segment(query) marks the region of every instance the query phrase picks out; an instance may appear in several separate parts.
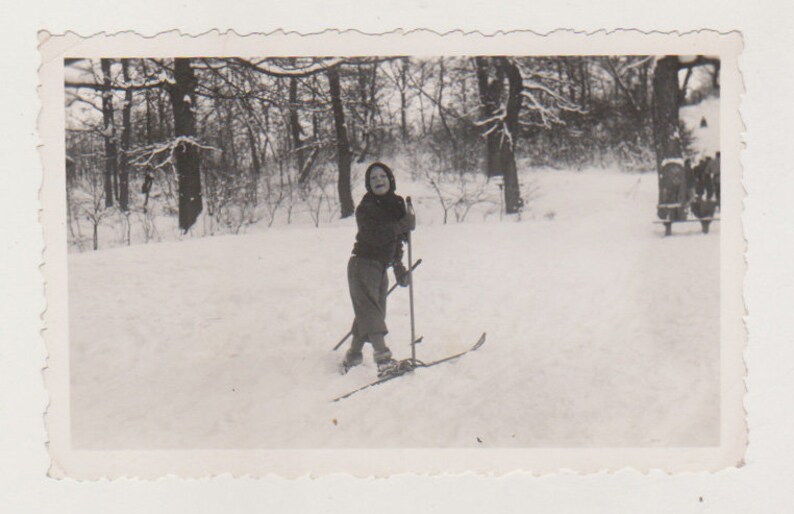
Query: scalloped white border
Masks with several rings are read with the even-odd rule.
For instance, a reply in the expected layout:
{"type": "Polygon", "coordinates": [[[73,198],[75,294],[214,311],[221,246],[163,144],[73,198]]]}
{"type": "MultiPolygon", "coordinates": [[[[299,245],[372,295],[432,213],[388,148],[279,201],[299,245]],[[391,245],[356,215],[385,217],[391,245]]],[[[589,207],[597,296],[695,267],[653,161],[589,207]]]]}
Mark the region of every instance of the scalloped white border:
{"type": "Polygon", "coordinates": [[[454,31],[442,34],[427,30],[395,31],[382,34],[367,34],[353,30],[329,30],[310,35],[280,31],[240,36],[233,32],[210,31],[193,37],[174,30],[147,37],[129,31],[111,35],[99,34],[84,38],[70,32],[57,37],[43,32],[39,35],[42,64],[39,75],[42,108],[39,119],[40,153],[44,169],[41,197],[45,244],[43,273],[46,279],[45,341],[50,355],[44,377],[51,401],[46,416],[53,476],[86,479],[130,477],[152,479],[167,475],[194,478],[222,475],[261,477],[273,474],[287,478],[343,473],[378,477],[410,472],[434,475],[471,472],[499,476],[516,471],[544,474],[568,470],[591,473],[629,468],[644,472],[714,471],[741,465],[748,438],[743,406],[745,366],[742,357],[746,339],[742,287],[745,270],[745,245],[741,222],[743,196],[740,159],[742,126],[738,103],[743,90],[737,61],[743,44],[738,32],[725,34],[704,30],[682,34],[627,30],[584,32],[558,30],[542,35],[529,31],[489,33],[454,31]],[[721,221],[722,443],[719,448],[613,448],[563,449],[239,450],[130,451],[84,451],[71,449],[69,442],[67,283],[64,189],[62,168],[64,163],[63,56],[97,57],[319,55],[472,55],[705,54],[721,56],[721,135],[723,162],[723,201],[726,207],[721,221]]]}

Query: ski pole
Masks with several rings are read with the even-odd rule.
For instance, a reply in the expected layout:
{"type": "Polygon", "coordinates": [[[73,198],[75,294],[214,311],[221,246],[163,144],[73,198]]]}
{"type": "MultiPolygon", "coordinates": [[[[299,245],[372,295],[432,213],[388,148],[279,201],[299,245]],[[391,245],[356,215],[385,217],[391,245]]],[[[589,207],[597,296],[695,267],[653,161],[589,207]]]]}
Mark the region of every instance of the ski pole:
{"type": "MultiPolygon", "coordinates": [[[[410,318],[411,332],[411,362],[416,363],[416,351],[415,347],[416,343],[415,328],[414,303],[413,294],[413,284],[412,273],[409,273],[408,281],[409,293],[410,318]]],[[[409,270],[412,266],[412,241],[411,232],[409,229],[407,238],[408,256],[408,260],[409,270]]],[[[406,199],[408,212],[413,216],[415,216],[410,195],[406,199]]]]}
{"type": "MultiPolygon", "coordinates": [[[[352,329],[334,346],[333,350],[336,351],[343,345],[352,334],[352,329]]],[[[420,257],[410,268],[411,273],[422,263],[422,259],[420,257]]],[[[387,296],[391,294],[398,286],[395,282],[390,288],[387,293],[387,296]]]]}

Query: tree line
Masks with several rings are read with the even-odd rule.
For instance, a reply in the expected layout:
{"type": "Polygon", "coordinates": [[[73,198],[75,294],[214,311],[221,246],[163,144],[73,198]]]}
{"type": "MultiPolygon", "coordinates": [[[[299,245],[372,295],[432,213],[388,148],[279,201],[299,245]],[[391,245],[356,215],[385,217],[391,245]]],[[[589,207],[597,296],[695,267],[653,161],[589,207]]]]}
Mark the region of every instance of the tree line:
{"type": "Polygon", "coordinates": [[[719,61],[702,57],[685,62],[674,56],[567,56],[533,57],[493,56],[419,58],[395,57],[178,58],[66,59],[67,157],[67,199],[92,221],[95,248],[99,222],[112,211],[120,213],[129,227],[131,211],[141,211],[144,230],[151,230],[150,199],[156,196],[168,214],[176,215],[181,231],[189,231],[203,211],[234,231],[264,215],[271,224],[278,211],[290,218],[294,207],[301,204],[318,224],[321,215],[347,217],[354,213],[352,164],[397,155],[410,155],[415,168],[412,172],[427,179],[445,201],[439,185],[447,176],[455,177],[463,191],[468,176],[501,177],[504,213],[520,213],[526,200],[517,172],[520,158],[539,166],[574,167],[611,164],[638,168],[658,166],[663,158],[686,152],[686,137],[678,120],[677,109],[686,100],[693,69],[706,65],[713,79],[705,87],[718,92],[719,61]]]}

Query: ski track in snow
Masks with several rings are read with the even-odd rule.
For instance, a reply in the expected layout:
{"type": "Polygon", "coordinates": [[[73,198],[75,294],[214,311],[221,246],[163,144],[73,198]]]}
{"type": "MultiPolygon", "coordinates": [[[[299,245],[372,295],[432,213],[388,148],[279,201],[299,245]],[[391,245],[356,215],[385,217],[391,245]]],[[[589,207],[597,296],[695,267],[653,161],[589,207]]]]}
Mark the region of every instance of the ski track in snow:
{"type": "MultiPolygon", "coordinates": [[[[425,260],[415,275],[416,326],[425,341],[416,348],[419,359],[430,361],[468,348],[484,330],[489,334],[485,346],[459,360],[412,373],[333,404],[329,400],[375,379],[369,346],[365,351],[365,364],[343,377],[335,372],[343,353],[330,350],[348,329],[352,316],[345,271],[355,232],[353,219],[314,227],[276,228],[247,235],[213,237],[69,255],[72,435],[74,447],[99,449],[216,448],[691,446],[719,443],[719,223],[703,236],[697,223],[676,225],[674,237],[664,238],[662,225],[655,225],[656,175],[595,171],[586,172],[534,171],[523,175],[539,184],[541,196],[531,204],[535,219],[473,221],[459,224],[422,223],[436,207],[430,200],[416,203],[419,225],[414,237],[414,257],[425,260]],[[553,221],[542,217],[554,210],[553,221]]],[[[389,343],[397,358],[410,356],[408,290],[398,289],[389,299],[389,343]]],[[[403,185],[401,192],[410,195],[412,184],[403,185]]]]}

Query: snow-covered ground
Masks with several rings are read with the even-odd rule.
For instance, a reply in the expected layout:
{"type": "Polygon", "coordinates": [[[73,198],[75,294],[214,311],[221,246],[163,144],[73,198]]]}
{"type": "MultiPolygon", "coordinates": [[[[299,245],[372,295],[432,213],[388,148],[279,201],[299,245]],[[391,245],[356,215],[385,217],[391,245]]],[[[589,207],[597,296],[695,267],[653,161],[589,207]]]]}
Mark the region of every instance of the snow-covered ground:
{"type": "MultiPolygon", "coordinates": [[[[440,224],[438,205],[419,183],[398,182],[401,195],[415,195],[419,224],[414,237],[414,256],[424,260],[415,277],[416,327],[425,340],[418,348],[418,358],[429,361],[468,348],[484,330],[489,334],[485,347],[456,362],[422,370],[333,404],[330,400],[376,377],[368,346],[364,365],[343,377],[335,372],[343,353],[330,350],[348,329],[352,316],[345,271],[355,232],[353,219],[314,226],[306,224],[259,229],[244,235],[200,238],[69,255],[72,436],[74,447],[143,449],[168,448],[681,446],[719,443],[719,225],[703,236],[697,224],[676,225],[674,237],[663,238],[663,227],[655,224],[656,174],[631,174],[599,170],[581,172],[525,170],[521,182],[537,187],[539,193],[521,221],[473,213],[466,223],[440,224]]],[[[397,358],[409,356],[408,291],[399,289],[389,298],[389,342],[397,358]]]]}

